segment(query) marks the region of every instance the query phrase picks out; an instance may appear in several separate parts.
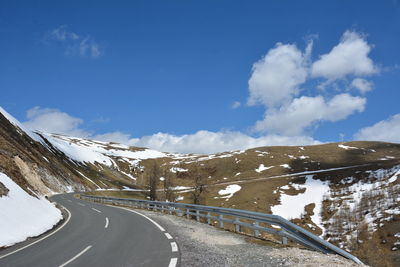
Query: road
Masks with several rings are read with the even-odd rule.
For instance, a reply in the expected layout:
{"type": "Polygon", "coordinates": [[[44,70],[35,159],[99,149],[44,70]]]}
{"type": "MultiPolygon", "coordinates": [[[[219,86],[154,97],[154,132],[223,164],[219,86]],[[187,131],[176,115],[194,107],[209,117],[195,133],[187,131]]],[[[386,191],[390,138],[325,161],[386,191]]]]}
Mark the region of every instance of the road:
{"type": "Polygon", "coordinates": [[[129,210],[88,202],[74,198],[72,194],[53,195],[52,200],[64,206],[70,214],[63,224],[55,230],[35,240],[0,251],[0,266],[20,267],[25,266],[55,267],[74,266],[178,266],[179,253],[177,244],[173,238],[164,228],[145,216],[129,210]]]}

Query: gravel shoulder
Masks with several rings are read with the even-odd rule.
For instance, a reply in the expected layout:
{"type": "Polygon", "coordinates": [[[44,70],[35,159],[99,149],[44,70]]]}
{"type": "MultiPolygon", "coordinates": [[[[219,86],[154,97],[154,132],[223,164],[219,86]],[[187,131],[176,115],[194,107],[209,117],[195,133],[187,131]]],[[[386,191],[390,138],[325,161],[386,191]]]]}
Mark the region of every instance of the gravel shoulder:
{"type": "Polygon", "coordinates": [[[181,253],[181,266],[269,266],[287,266],[310,267],[316,266],[321,267],[343,266],[347,267],[354,266],[360,266],[338,255],[327,255],[309,250],[291,247],[282,247],[281,245],[234,233],[181,217],[144,210],[136,210],[161,224],[174,238],[177,242],[181,253]]]}

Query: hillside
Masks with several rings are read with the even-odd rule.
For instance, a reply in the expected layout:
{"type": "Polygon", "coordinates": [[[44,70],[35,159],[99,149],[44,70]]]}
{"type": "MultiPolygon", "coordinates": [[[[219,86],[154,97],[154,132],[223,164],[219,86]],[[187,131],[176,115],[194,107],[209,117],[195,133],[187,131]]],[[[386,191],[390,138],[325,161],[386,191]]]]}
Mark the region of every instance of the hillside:
{"type": "MultiPolygon", "coordinates": [[[[358,256],[365,262],[373,266],[398,266],[400,262],[400,178],[400,144],[377,142],[357,142],[335,143],[311,146],[265,147],[207,155],[165,153],[148,149],[46,133],[34,133],[25,128],[3,110],[0,110],[0,170],[33,197],[65,192],[92,191],[103,194],[126,195],[244,209],[276,214],[292,220],[298,224],[358,256]]],[[[0,200],[7,196],[9,188],[0,182],[0,200]]]]}

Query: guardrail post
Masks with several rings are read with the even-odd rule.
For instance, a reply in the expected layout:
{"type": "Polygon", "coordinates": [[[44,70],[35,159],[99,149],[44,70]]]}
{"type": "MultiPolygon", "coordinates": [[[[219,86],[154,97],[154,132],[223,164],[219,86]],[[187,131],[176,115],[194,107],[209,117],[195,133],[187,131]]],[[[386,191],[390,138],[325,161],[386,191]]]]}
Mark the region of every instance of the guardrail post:
{"type": "Polygon", "coordinates": [[[221,213],[219,216],[219,226],[220,228],[224,228],[223,216],[221,213]]]}
{"type": "Polygon", "coordinates": [[[209,211],[207,214],[207,222],[210,226],[211,224],[211,214],[209,211]]]}
{"type": "Polygon", "coordinates": [[[282,236],[282,243],[283,245],[287,245],[288,244],[288,240],[286,236],[282,236]]]}
{"type": "Polygon", "coordinates": [[[200,211],[198,210],[196,210],[196,219],[199,223],[200,219],[200,215],[199,217],[200,211]]]}
{"type": "Polygon", "coordinates": [[[172,215],[173,211],[173,207],[169,207],[169,214],[172,215]]]}
{"type": "Polygon", "coordinates": [[[190,213],[189,215],[190,210],[189,209],[185,210],[187,211],[186,214],[188,220],[190,217],[190,213]]]}
{"type": "Polygon", "coordinates": [[[235,231],[239,233],[241,229],[241,227],[238,223],[240,222],[239,218],[236,217],[235,220],[234,225],[235,223],[235,231]]]}
{"type": "MultiPolygon", "coordinates": [[[[259,237],[260,235],[260,231],[257,229],[254,230],[254,235],[255,237],[259,237]]],[[[259,227],[259,223],[260,222],[256,221],[252,224],[255,226],[259,227]]]]}

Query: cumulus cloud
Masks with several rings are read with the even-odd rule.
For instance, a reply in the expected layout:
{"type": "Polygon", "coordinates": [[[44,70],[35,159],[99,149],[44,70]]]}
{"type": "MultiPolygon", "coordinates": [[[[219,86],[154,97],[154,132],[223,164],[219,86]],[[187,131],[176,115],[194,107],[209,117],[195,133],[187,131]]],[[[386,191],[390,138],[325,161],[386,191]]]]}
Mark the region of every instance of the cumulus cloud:
{"type": "Polygon", "coordinates": [[[305,53],[301,52],[294,44],[284,44],[278,43],[274,48],[270,49],[264,57],[253,65],[251,76],[248,83],[250,95],[247,103],[250,105],[262,104],[268,107],[275,107],[280,105],[285,102],[290,101],[292,97],[298,93],[298,86],[306,81],[307,73],[306,63],[313,43],[310,43],[305,53]]]}
{"type": "Polygon", "coordinates": [[[129,134],[117,131],[113,132],[101,134],[98,134],[91,136],[92,139],[100,141],[109,142],[121,143],[122,144],[128,145],[133,141],[131,135],[129,134]]]}
{"type": "Polygon", "coordinates": [[[161,151],[188,153],[206,153],[204,154],[219,152],[245,149],[263,146],[294,145],[311,145],[321,143],[307,136],[299,136],[291,137],[276,135],[271,135],[258,137],[254,137],[238,132],[221,132],[199,131],[193,134],[183,135],[178,136],[165,133],[159,133],[149,136],[133,139],[130,141],[130,145],[148,147],[161,151]]]}
{"type": "Polygon", "coordinates": [[[89,137],[91,133],[81,128],[83,121],[82,119],[74,117],[64,112],[57,110],[58,109],[42,108],[37,106],[27,111],[27,121],[23,122],[24,126],[28,127],[32,129],[50,133],[57,133],[80,137],[89,137]]]}
{"type": "Polygon", "coordinates": [[[323,55],[313,63],[311,57],[313,43],[310,42],[304,52],[300,51],[295,44],[283,44],[279,43],[268,51],[264,57],[253,65],[252,74],[249,80],[249,94],[248,105],[260,104],[265,106],[264,118],[256,122],[253,127],[253,131],[270,134],[287,135],[303,135],[306,130],[318,123],[325,121],[333,122],[345,119],[356,112],[361,112],[365,109],[366,98],[359,96],[353,96],[345,92],[348,86],[324,86],[324,91],[318,90],[311,81],[319,76],[326,80],[322,84],[331,85],[337,79],[344,79],[349,75],[353,76],[351,87],[356,88],[359,93],[364,94],[373,88],[373,83],[359,77],[376,73],[378,69],[368,56],[372,47],[365,39],[363,35],[353,31],[346,31],[337,45],[327,54],[323,55]],[[305,90],[308,95],[301,95],[305,90]],[[334,89],[331,93],[328,89],[334,89]]]}
{"type": "Polygon", "coordinates": [[[117,131],[101,134],[94,134],[84,129],[84,120],[72,116],[56,109],[35,107],[27,111],[27,121],[22,124],[32,129],[50,133],[56,133],[102,141],[120,143],[132,146],[146,147],[167,152],[192,153],[211,153],[245,149],[261,146],[294,145],[308,145],[321,143],[308,136],[294,136],[290,137],[277,135],[270,135],[258,137],[253,137],[240,132],[224,131],[219,132],[203,131],[199,131],[193,134],[179,135],[174,135],[166,133],[157,133],[153,135],[135,138],[129,134],[117,131]]]}
{"type": "Polygon", "coordinates": [[[80,35],[74,32],[70,31],[66,25],[63,25],[51,31],[47,35],[48,39],[56,41],[61,42],[65,48],[64,54],[68,56],[74,56],[89,57],[94,59],[100,57],[102,54],[102,50],[99,44],[91,37],[87,35],[85,36],[80,35]]]}
{"type": "Polygon", "coordinates": [[[331,80],[340,79],[350,74],[355,75],[369,75],[378,72],[378,68],[369,56],[372,46],[367,42],[361,34],[353,31],[346,31],[343,35],[339,44],[334,47],[329,53],[320,56],[319,60],[315,61],[312,65],[311,70],[311,75],[314,77],[322,77],[331,80]]]}
{"type": "Polygon", "coordinates": [[[364,128],[360,130],[354,135],[354,139],[359,140],[382,141],[400,143],[400,113],[396,114],[385,120],[383,120],[369,127],[364,128]]]}
{"type": "Polygon", "coordinates": [[[351,86],[353,87],[357,89],[358,89],[361,94],[364,94],[373,89],[373,83],[367,80],[360,78],[356,78],[352,81],[351,86]]]}
{"type": "Polygon", "coordinates": [[[303,134],[304,129],[309,127],[319,121],[329,121],[333,122],[344,119],[355,112],[363,112],[367,99],[347,94],[340,94],[333,97],[331,100],[327,101],[321,96],[311,97],[304,96],[294,99],[289,105],[283,106],[277,110],[273,109],[266,112],[264,120],[256,122],[255,130],[263,132],[264,131],[290,136],[303,134]]]}

